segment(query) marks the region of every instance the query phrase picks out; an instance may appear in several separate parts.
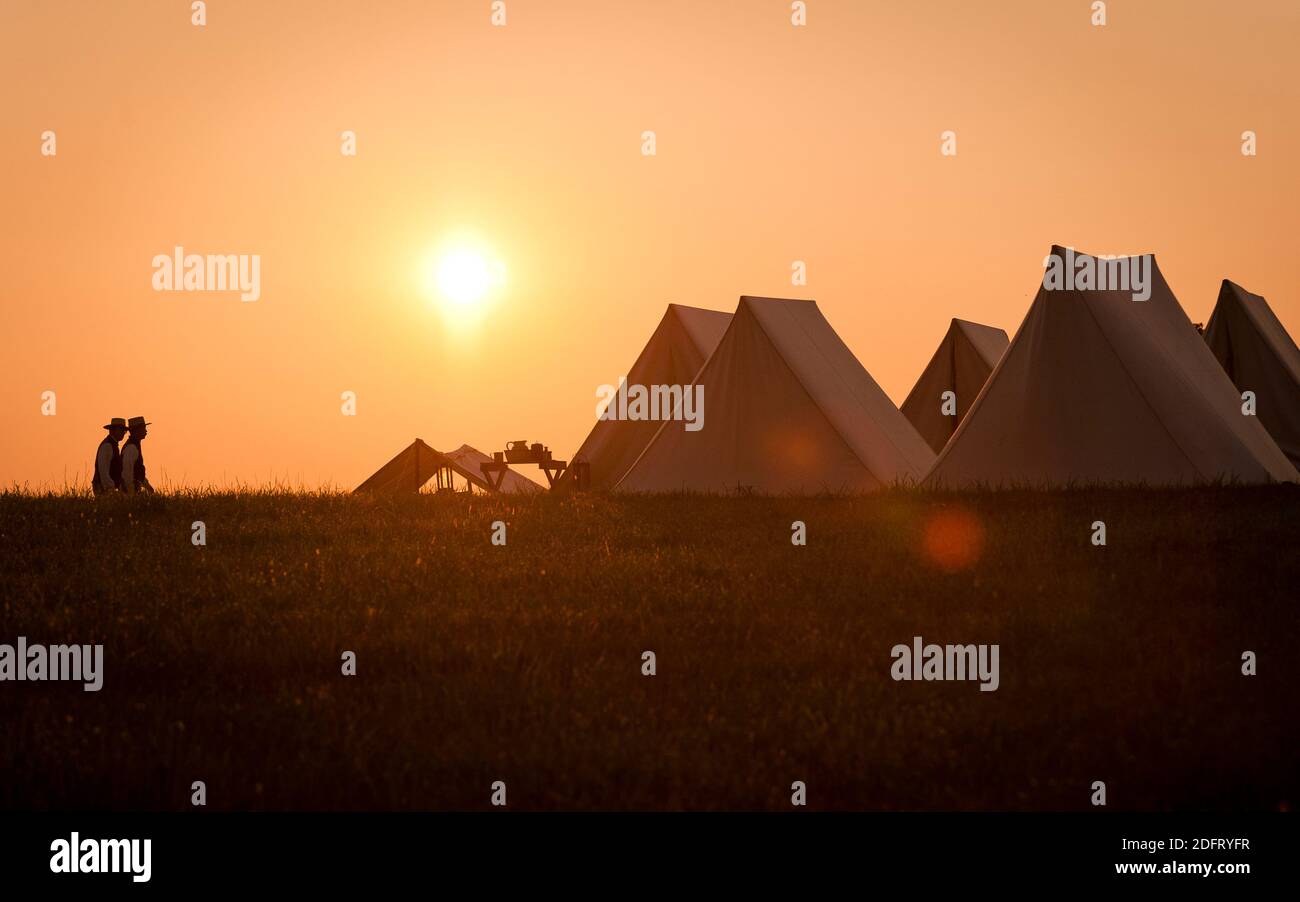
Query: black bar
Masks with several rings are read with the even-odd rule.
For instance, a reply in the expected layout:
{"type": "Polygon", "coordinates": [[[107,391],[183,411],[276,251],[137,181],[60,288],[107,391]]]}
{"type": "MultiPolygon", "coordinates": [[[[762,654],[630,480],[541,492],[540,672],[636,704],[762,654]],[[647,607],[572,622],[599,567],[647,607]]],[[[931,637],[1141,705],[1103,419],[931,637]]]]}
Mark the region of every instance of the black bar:
{"type": "Polygon", "coordinates": [[[1020,886],[1121,887],[1158,892],[1201,886],[1226,894],[1253,882],[1274,885],[1294,875],[1297,846],[1296,818],[1285,814],[1250,815],[901,813],[669,814],[501,813],[319,814],[284,813],[36,814],[0,816],[0,871],[7,889],[26,884],[56,890],[205,889],[291,888],[336,891],[345,887],[422,886],[439,895],[517,888],[590,887],[609,897],[636,894],[650,886],[667,890],[707,884],[733,890],[784,886],[819,897],[837,885],[867,888],[909,880],[920,894],[941,884],[994,889],[1020,886]],[[53,874],[51,844],[76,832],[81,839],[150,839],[150,880],[137,884],[129,873],[53,874]],[[1247,865],[1250,873],[1117,873],[1117,865],[1247,865]],[[1123,849],[1124,841],[1163,842],[1185,840],[1186,849],[1123,849]],[[1238,848],[1193,848],[1203,839],[1228,841],[1238,848]]]}

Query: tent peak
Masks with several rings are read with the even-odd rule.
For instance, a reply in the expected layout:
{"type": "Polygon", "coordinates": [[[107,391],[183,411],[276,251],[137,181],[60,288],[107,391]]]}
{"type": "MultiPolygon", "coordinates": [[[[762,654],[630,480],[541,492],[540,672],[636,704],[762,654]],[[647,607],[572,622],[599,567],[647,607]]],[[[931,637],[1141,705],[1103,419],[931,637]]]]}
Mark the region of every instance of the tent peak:
{"type": "Polygon", "coordinates": [[[742,295],[740,299],[740,306],[744,306],[758,304],[809,304],[816,305],[816,301],[811,299],[780,298],[776,297],[758,296],[742,295]]]}
{"type": "Polygon", "coordinates": [[[1077,258],[1082,257],[1091,257],[1097,259],[1132,259],[1142,257],[1149,257],[1155,265],[1155,254],[1150,252],[1132,254],[1110,255],[1100,255],[1092,254],[1074,247],[1064,247],[1053,243],[1048,256],[1065,257],[1067,253],[1072,254],[1077,258]]]}
{"type": "Polygon", "coordinates": [[[633,492],[682,491],[816,494],[827,491],[869,491],[893,482],[919,479],[933,461],[934,454],[836,333],[813,300],[742,296],[726,331],[693,380],[708,393],[711,422],[719,425],[694,432],[675,422],[663,422],[613,489],[633,492]]]}
{"type": "Polygon", "coordinates": [[[1220,293],[1221,298],[1226,294],[1234,294],[1240,299],[1255,298],[1263,301],[1263,297],[1250,291],[1243,286],[1230,280],[1225,278],[1222,282],[1220,293]]]}
{"type": "Polygon", "coordinates": [[[728,315],[725,311],[719,311],[708,308],[699,307],[692,305],[671,302],[667,304],[667,310],[672,312],[701,313],[712,313],[728,315]]]}
{"type": "Polygon", "coordinates": [[[778,311],[790,312],[811,309],[818,316],[822,315],[816,301],[811,299],[796,299],[742,295],[736,311],[736,316],[744,312],[763,322],[770,322],[773,316],[781,317],[787,314],[778,311]]]}

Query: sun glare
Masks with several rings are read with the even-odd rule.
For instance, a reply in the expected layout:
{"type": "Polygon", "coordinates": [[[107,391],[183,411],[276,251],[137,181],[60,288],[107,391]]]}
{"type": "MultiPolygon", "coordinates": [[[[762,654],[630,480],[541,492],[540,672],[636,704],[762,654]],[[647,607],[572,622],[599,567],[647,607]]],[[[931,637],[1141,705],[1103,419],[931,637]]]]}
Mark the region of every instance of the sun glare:
{"type": "Polygon", "coordinates": [[[444,298],[458,305],[471,305],[482,301],[491,283],[491,269],[486,259],[479,253],[466,249],[459,249],[447,253],[438,262],[436,279],[439,292],[444,298]]]}
{"type": "Polygon", "coordinates": [[[460,321],[480,315],[494,290],[503,285],[506,267],[480,247],[459,242],[430,256],[425,268],[425,287],[446,313],[460,321]]]}
{"type": "Polygon", "coordinates": [[[426,259],[424,271],[425,288],[450,324],[459,328],[469,326],[484,319],[495,291],[505,283],[505,266],[477,242],[457,241],[445,245],[426,259]]]}

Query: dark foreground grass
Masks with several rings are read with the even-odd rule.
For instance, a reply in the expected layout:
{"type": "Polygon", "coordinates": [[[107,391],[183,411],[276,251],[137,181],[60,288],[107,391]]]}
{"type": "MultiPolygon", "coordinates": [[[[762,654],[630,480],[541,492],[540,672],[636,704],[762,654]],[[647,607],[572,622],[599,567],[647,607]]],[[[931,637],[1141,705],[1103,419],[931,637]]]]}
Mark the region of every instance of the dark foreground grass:
{"type": "Polygon", "coordinates": [[[104,643],[105,688],[89,694],[78,684],[0,682],[0,808],[189,809],[192,780],[206,781],[209,809],[486,809],[493,780],[506,781],[510,809],[788,809],[792,780],[806,782],[810,809],[1088,809],[1092,781],[1105,780],[1110,809],[1272,809],[1291,806],[1299,795],[1297,707],[1300,490],[1284,487],[946,495],[899,490],[859,499],[414,497],[386,500],[304,495],[174,496],[96,503],[87,498],[0,496],[0,643],[104,643]],[[1000,643],[1001,688],[986,694],[975,683],[893,682],[890,648],[917,635],[938,643],[1000,643]],[[927,553],[927,529],[951,545],[976,527],[983,540],[976,560],[965,569],[944,569],[927,553]],[[508,546],[489,544],[491,521],[508,522],[508,546]],[[791,546],[791,521],[807,522],[808,547],[791,546]],[[1241,675],[1242,651],[1258,653],[1259,676],[1241,675]],[[357,652],[358,676],[340,675],[342,651],[357,652]],[[207,522],[208,547],[191,545],[192,521],[207,522]],[[1092,521],[1106,521],[1108,546],[1090,544],[1092,521]],[[657,653],[658,675],[641,676],[642,651],[657,653]]]}

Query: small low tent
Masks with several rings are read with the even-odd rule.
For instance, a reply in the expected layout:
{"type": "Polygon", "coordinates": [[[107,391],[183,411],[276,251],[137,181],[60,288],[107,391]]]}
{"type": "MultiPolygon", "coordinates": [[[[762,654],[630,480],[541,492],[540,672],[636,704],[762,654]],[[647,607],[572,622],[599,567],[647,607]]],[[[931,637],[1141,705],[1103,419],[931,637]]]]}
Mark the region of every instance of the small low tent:
{"type": "MultiPolygon", "coordinates": [[[[439,452],[418,438],[354,490],[358,493],[393,494],[416,493],[431,479],[447,480],[446,487],[450,488],[453,474],[472,486],[485,491],[493,491],[479,466],[492,458],[466,444],[451,452],[439,452]]],[[[543,491],[543,487],[511,470],[506,470],[499,491],[506,493],[530,493],[543,491]]]]}
{"type": "Polygon", "coordinates": [[[702,392],[700,429],[692,432],[682,420],[666,420],[616,488],[620,491],[646,492],[686,490],[708,492],[749,491],[768,493],[810,494],[828,491],[868,491],[896,481],[920,480],[933,460],[933,452],[829,325],[814,301],[743,297],[727,329],[691,389],[702,392]]]}
{"type": "Polygon", "coordinates": [[[1300,477],[1256,417],[1242,415],[1239,395],[1179,304],[1151,255],[1102,261],[1053,246],[1048,273],[1060,273],[1062,260],[1086,274],[1089,259],[1113,272],[1146,272],[1147,300],[1135,300],[1134,290],[1061,285],[1045,277],[1021,326],[985,386],[928,475],[927,484],[952,487],[1112,483],[1183,484],[1231,479],[1247,483],[1294,480],[1300,477]]]}
{"type": "Polygon", "coordinates": [[[954,318],[938,348],[901,407],[901,411],[936,453],[941,451],[975,400],[1009,343],[1008,335],[1001,329],[954,318]],[[946,392],[952,392],[952,398],[945,397],[946,392]]]}
{"type": "MultiPolygon", "coordinates": [[[[669,304],[666,312],[626,376],[627,386],[690,385],[718,343],[732,318],[730,313],[673,304],[669,304]]],[[[595,490],[611,489],[625,473],[658,430],[660,423],[655,420],[600,419],[573,457],[574,462],[585,461],[589,468],[589,488],[595,490]]],[[[561,486],[573,479],[574,470],[571,466],[561,477],[561,486]]]]}
{"type": "Polygon", "coordinates": [[[1259,420],[1293,464],[1300,468],[1300,350],[1263,297],[1251,293],[1229,280],[1224,280],[1213,313],[1205,330],[1205,341],[1239,392],[1253,391],[1259,420]]]}

